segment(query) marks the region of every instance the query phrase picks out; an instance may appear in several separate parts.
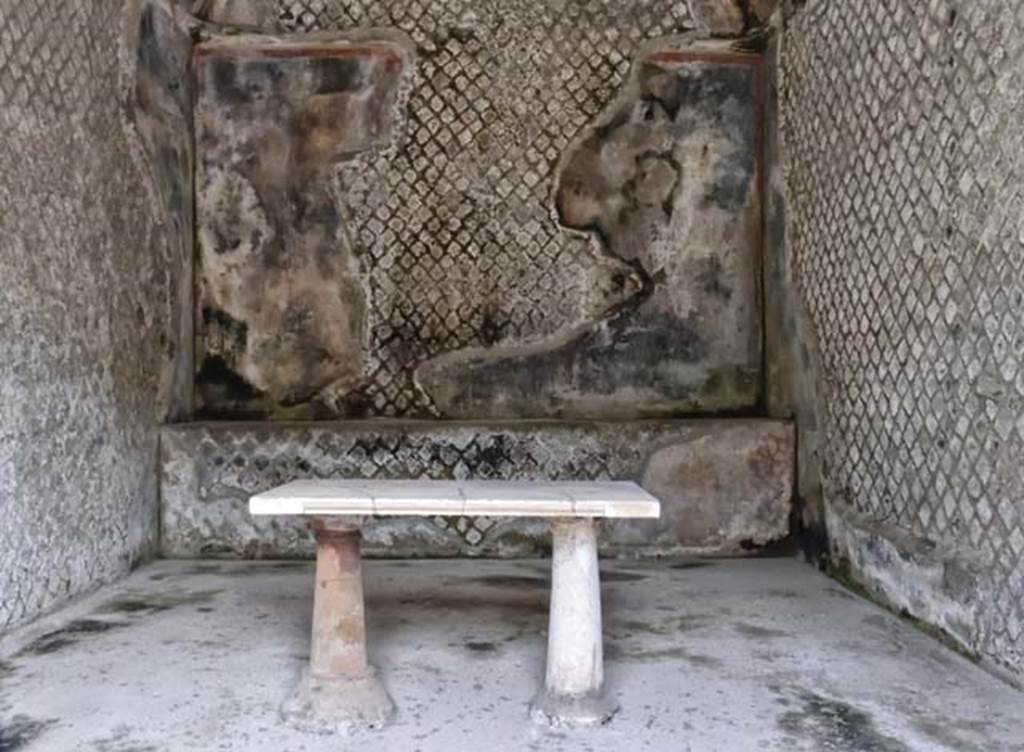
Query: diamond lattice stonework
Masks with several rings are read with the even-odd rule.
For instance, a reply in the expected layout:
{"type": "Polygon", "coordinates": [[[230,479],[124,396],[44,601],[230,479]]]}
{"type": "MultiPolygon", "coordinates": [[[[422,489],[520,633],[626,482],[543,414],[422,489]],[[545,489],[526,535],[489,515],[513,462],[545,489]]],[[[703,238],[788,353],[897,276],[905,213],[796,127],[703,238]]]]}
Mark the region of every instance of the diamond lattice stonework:
{"type": "Polygon", "coordinates": [[[789,234],[798,282],[817,333],[824,372],[827,437],[825,464],[827,493],[874,517],[982,558],[993,595],[973,604],[977,649],[1020,670],[1024,667],[1024,419],[1024,185],[1024,91],[1019,84],[1024,68],[1024,8],[1018,2],[889,2],[811,3],[793,18],[785,38],[783,116],[791,219],[789,234]]]}

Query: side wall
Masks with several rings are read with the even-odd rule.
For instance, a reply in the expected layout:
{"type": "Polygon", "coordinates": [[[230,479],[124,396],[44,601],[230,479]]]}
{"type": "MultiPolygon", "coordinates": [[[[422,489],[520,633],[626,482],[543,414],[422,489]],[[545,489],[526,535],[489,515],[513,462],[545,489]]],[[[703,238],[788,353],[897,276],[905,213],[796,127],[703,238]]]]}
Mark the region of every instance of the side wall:
{"type": "Polygon", "coordinates": [[[823,480],[833,559],[847,565],[851,575],[899,608],[939,628],[965,648],[1013,677],[1024,678],[1024,311],[1024,93],[1019,84],[1024,68],[1024,22],[1017,3],[1007,1],[906,3],[901,0],[826,3],[810,1],[789,16],[784,33],[781,102],[788,199],[787,235],[792,267],[820,344],[823,417],[823,480]]]}
{"type": "Polygon", "coordinates": [[[180,249],[157,222],[156,195],[136,160],[124,113],[131,79],[122,34],[138,10],[118,0],[67,3],[59,0],[0,4],[0,255],[0,631],[19,624],[77,594],[124,574],[155,545],[157,530],[157,426],[174,391],[168,367],[177,345],[174,325],[180,249]]]}

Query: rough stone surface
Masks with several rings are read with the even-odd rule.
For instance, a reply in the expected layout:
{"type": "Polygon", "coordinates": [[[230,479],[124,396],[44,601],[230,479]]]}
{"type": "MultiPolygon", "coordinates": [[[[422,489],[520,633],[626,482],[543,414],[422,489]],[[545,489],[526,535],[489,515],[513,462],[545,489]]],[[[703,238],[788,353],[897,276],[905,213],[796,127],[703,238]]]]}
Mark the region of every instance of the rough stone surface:
{"type": "MultiPolygon", "coordinates": [[[[792,427],[779,421],[737,420],[722,421],[649,421],[606,423],[572,423],[529,421],[491,424],[382,421],[290,424],[199,424],[165,427],[162,439],[162,546],[169,556],[258,557],[304,557],[312,554],[311,536],[303,520],[295,517],[253,517],[248,511],[248,496],[299,478],[479,478],[561,480],[624,479],[644,483],[662,502],[662,520],[618,520],[604,524],[604,549],[664,553],[685,549],[732,553],[754,548],[787,535],[792,481],[793,451],[792,427]]],[[[550,549],[549,523],[541,519],[440,517],[376,518],[364,526],[364,548],[370,556],[525,555],[550,549]]]]}
{"type": "Polygon", "coordinates": [[[81,3],[35,0],[0,5],[0,250],[0,630],[33,617],[66,599],[124,574],[155,546],[157,514],[157,423],[169,411],[175,381],[169,364],[177,348],[181,245],[173,227],[162,225],[166,205],[134,154],[141,146],[127,122],[124,104],[145,91],[166,102],[148,57],[133,58],[140,15],[138,4],[109,0],[81,3]],[[133,72],[138,67],[142,78],[136,91],[133,72]]]}
{"type": "MultiPolygon", "coordinates": [[[[360,20],[387,18],[398,25],[438,12],[437,6],[429,0],[390,0],[375,12],[366,4],[349,0],[200,0],[199,12],[212,20],[235,23],[261,23],[269,26],[276,22],[286,28],[315,28],[327,24],[356,26],[360,20]]],[[[619,21],[619,28],[605,28],[604,35],[634,37],[623,33],[630,14],[648,16],[656,24],[658,12],[682,19],[686,27],[717,36],[736,36],[762,28],[777,4],[777,0],[679,0],[671,4],[653,0],[634,0],[626,5],[619,4],[621,16],[612,9],[570,0],[557,8],[571,14],[583,24],[619,21]]],[[[472,2],[449,2],[449,18],[467,17],[478,23],[488,16],[527,14],[532,11],[549,11],[554,6],[537,4],[534,0],[518,0],[512,3],[489,0],[472,2]],[[470,7],[478,12],[460,14],[470,7]]],[[[557,16],[551,15],[554,25],[534,30],[534,34],[556,36],[563,31],[557,16]]],[[[431,28],[433,20],[429,18],[420,23],[425,32],[431,28]]]]}
{"type": "Polygon", "coordinates": [[[703,431],[698,427],[687,441],[659,448],[648,459],[640,484],[663,501],[661,519],[646,525],[657,535],[653,540],[666,544],[674,540],[686,541],[687,545],[707,549],[757,548],[785,536],[789,530],[795,460],[794,434],[791,426],[785,423],[738,421],[734,423],[716,422],[703,431]]]}
{"type": "Polygon", "coordinates": [[[350,739],[301,732],[282,722],[279,711],[307,662],[313,575],[310,563],[161,561],[0,645],[0,730],[18,752],[108,751],[333,752],[362,749],[384,752],[493,750],[497,752],[722,752],[1021,752],[1024,738],[1020,693],[885,611],[850,594],[811,567],[790,559],[601,561],[607,690],[622,709],[609,724],[595,729],[550,730],[528,721],[528,705],[544,675],[549,562],[479,561],[365,562],[370,657],[399,708],[392,726],[350,739]]]}
{"type": "MultiPolygon", "coordinates": [[[[208,85],[200,93],[199,142],[205,152],[203,132],[226,137],[200,160],[200,241],[202,246],[199,389],[205,416],[329,417],[370,415],[492,417],[655,415],[750,407],[760,394],[758,125],[760,120],[760,68],[757,55],[732,55],[730,42],[707,42],[689,58],[690,40],[672,39],[644,47],[646,40],[709,25],[695,20],[684,3],[646,2],[596,6],[576,1],[557,11],[540,1],[500,10],[440,1],[388,3],[273,4],[282,30],[317,31],[374,26],[401,29],[416,48],[407,103],[387,125],[388,138],[343,150],[344,160],[308,157],[316,178],[307,181],[301,158],[282,170],[283,181],[304,186],[294,207],[242,158],[247,150],[270,155],[317,142],[319,150],[347,130],[281,129],[296,113],[321,107],[321,94],[283,82],[324,63],[324,58],[248,62],[282,79],[258,95],[268,97],[242,120],[227,121],[234,105],[213,107],[208,85]],[[600,196],[579,195],[580,179],[600,186],[600,196]],[[626,80],[634,56],[645,59],[626,80]]],[[[394,82],[369,76],[350,118],[387,112],[394,82]]]]}
{"type": "Polygon", "coordinates": [[[817,335],[821,361],[824,491],[832,511],[849,508],[869,519],[896,550],[899,538],[929,541],[936,561],[956,561],[965,549],[979,562],[979,577],[970,588],[937,588],[933,597],[895,555],[884,561],[868,547],[871,536],[837,535],[835,555],[866,567],[854,570],[924,620],[943,626],[982,658],[1024,677],[1024,314],[1024,131],[1024,91],[1019,84],[1024,70],[1024,21],[1019,3],[1000,0],[976,4],[945,0],[929,3],[807,3],[787,24],[782,56],[782,120],[788,182],[788,239],[797,280],[817,335]],[[947,619],[951,599],[960,601],[966,622],[955,628],[947,619]]]}

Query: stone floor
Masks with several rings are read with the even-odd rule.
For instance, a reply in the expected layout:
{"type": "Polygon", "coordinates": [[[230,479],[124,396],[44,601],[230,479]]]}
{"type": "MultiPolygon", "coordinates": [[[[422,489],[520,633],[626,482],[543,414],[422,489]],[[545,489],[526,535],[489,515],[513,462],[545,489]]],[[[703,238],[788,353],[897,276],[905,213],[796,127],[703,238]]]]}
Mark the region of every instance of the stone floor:
{"type": "Polygon", "coordinates": [[[1024,695],[890,615],[793,559],[604,563],[607,678],[623,709],[607,727],[582,731],[548,731],[527,721],[527,705],[542,675],[545,644],[547,570],[542,561],[480,561],[370,562],[366,565],[371,653],[400,709],[396,723],[386,730],[349,739],[301,734],[282,725],[277,714],[307,657],[312,576],[310,564],[161,561],[0,643],[0,752],[243,750],[285,752],[356,749],[378,751],[632,750],[752,750],[894,752],[910,750],[1024,750],[1024,695]]]}

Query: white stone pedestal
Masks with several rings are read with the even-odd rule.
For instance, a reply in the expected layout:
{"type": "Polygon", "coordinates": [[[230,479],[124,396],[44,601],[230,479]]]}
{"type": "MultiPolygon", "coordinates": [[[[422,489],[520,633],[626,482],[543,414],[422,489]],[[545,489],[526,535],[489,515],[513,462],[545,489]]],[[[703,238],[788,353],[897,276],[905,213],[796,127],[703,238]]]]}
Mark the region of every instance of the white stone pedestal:
{"type": "Polygon", "coordinates": [[[357,525],[347,520],[327,520],[315,519],[313,523],[317,547],[316,572],[310,665],[301,678],[296,694],[284,707],[283,712],[292,723],[307,730],[322,732],[348,732],[364,728],[381,728],[394,715],[394,705],[373,669],[367,662],[363,589],[361,567],[361,534],[357,525]]]}
{"type": "Polygon", "coordinates": [[[552,725],[598,725],[609,721],[618,708],[616,703],[603,692],[603,646],[600,585],[597,552],[597,524],[593,518],[555,519],[552,524],[553,554],[547,661],[544,687],[531,705],[531,718],[552,725]]]}

